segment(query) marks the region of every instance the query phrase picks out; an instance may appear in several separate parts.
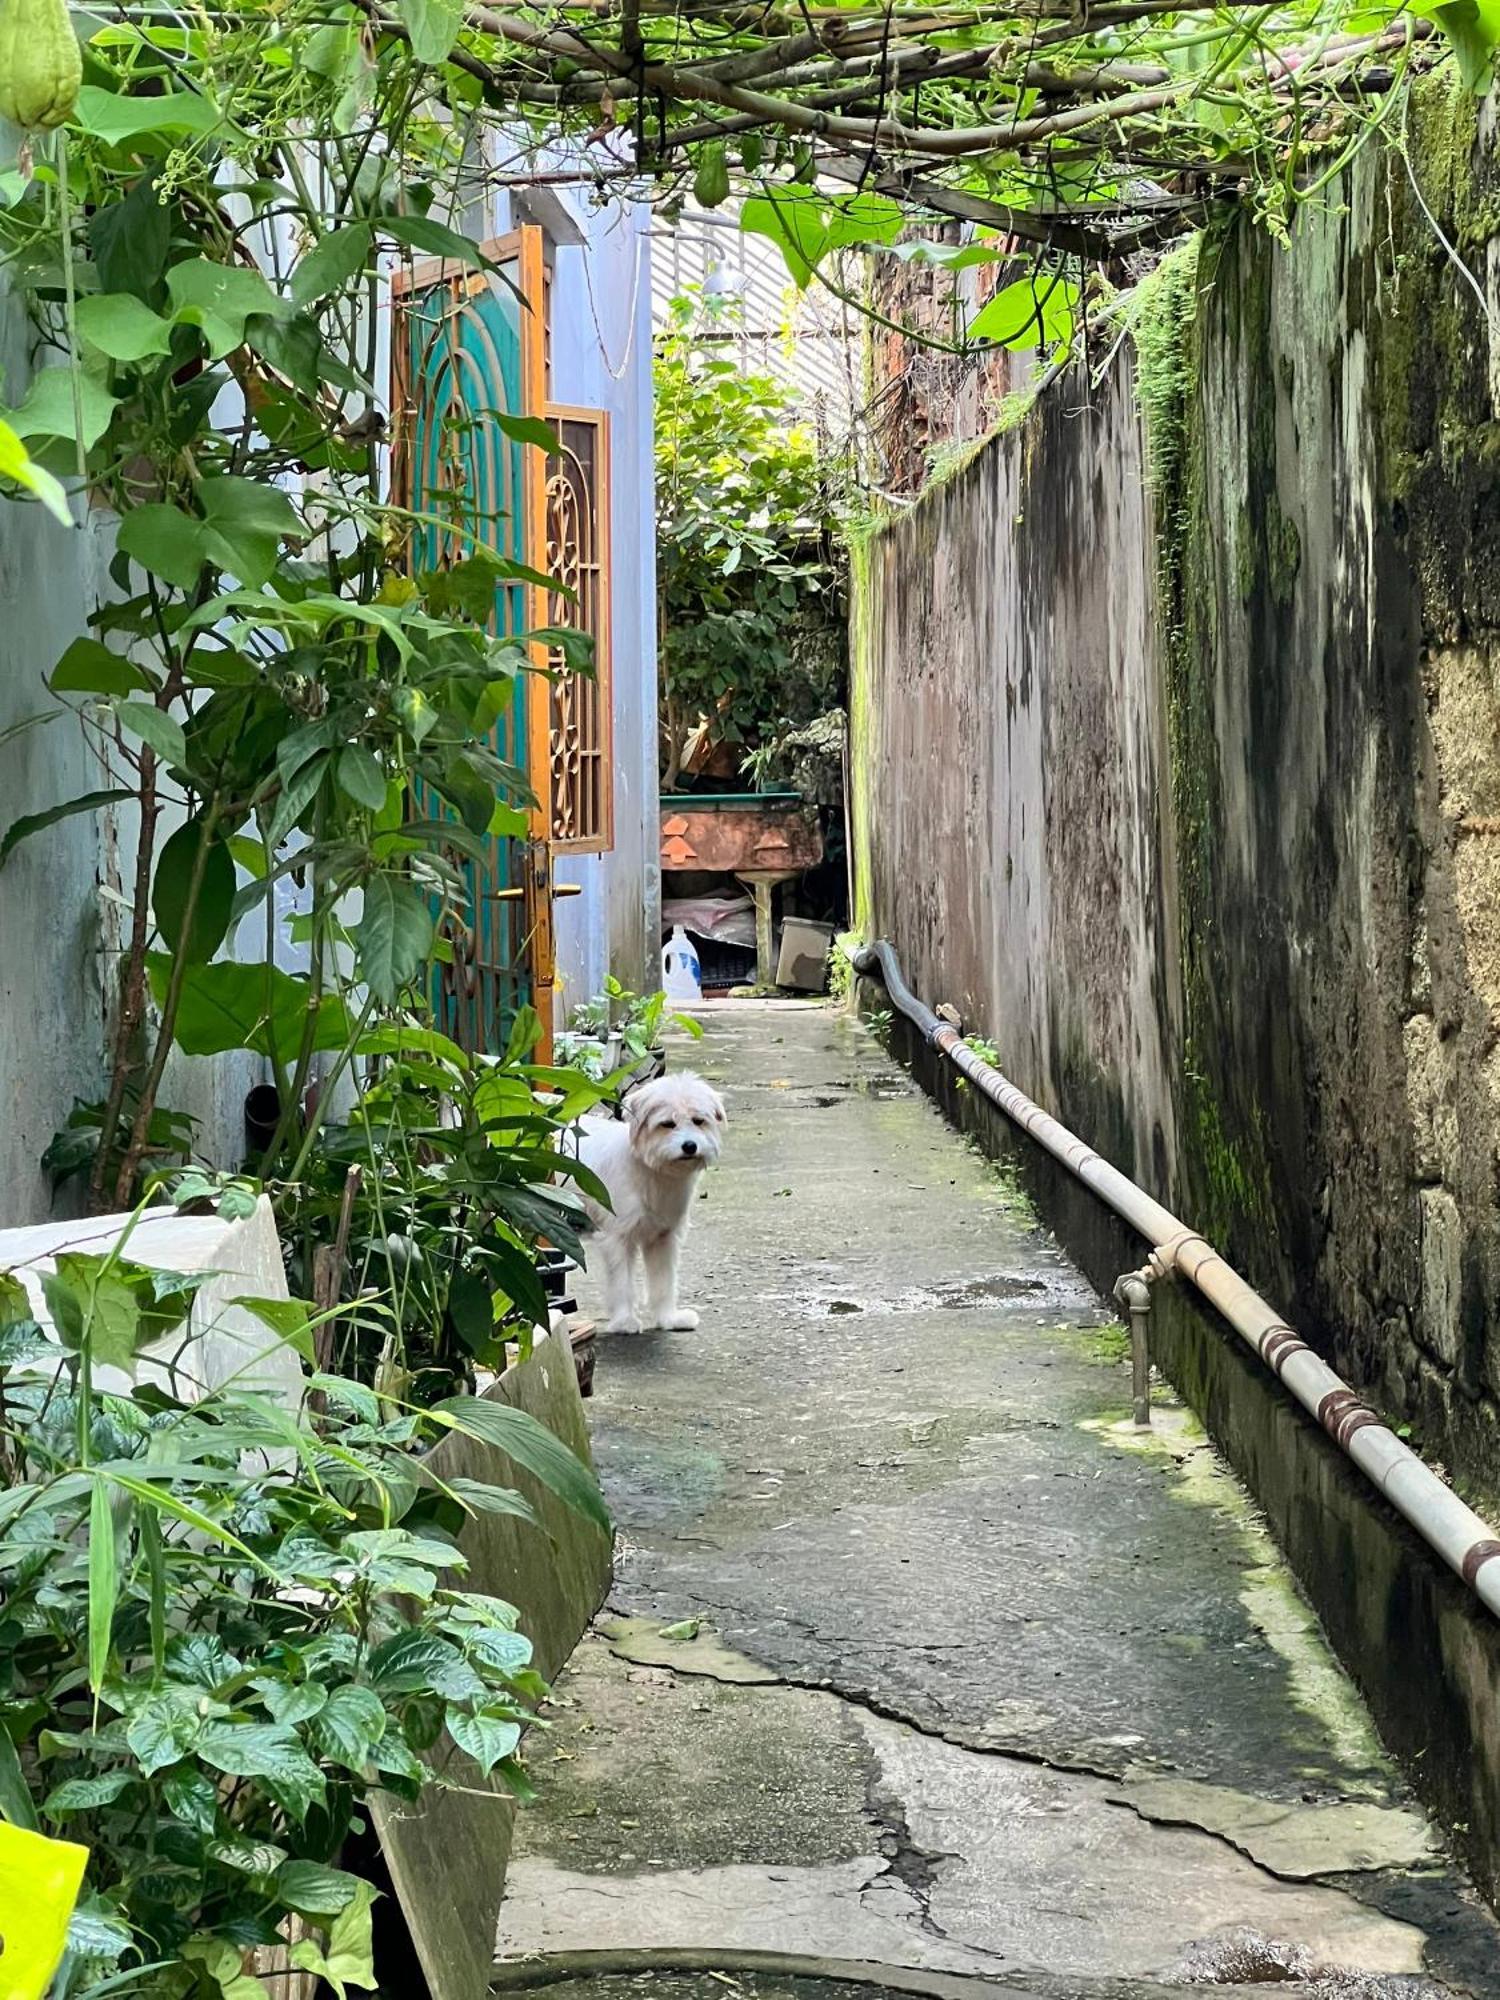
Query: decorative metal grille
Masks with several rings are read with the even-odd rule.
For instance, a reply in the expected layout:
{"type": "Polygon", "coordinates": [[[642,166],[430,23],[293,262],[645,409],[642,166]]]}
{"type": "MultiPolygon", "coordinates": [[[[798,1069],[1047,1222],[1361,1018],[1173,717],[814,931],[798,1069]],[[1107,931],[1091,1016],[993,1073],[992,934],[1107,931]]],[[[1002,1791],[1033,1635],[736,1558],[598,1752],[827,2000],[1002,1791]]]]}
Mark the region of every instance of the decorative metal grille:
{"type": "Polygon", "coordinates": [[[608,606],[609,574],[608,420],[604,413],[551,406],[547,416],[562,449],[548,461],[545,514],[547,573],[574,594],[551,592],[547,620],[554,627],[586,633],[594,640],[591,672],[569,671],[562,648],[551,649],[550,751],[553,843],[560,850],[598,853],[612,846],[612,692],[608,606]]]}
{"type": "MultiPolygon", "coordinates": [[[[394,355],[395,452],[393,487],[400,502],[431,518],[415,531],[409,558],[416,569],[444,567],[466,553],[470,534],[517,561],[527,560],[523,447],[502,434],[492,412],[524,412],[523,345],[526,331],[516,285],[445,271],[401,290],[394,355]]],[[[464,1047],[482,1052],[504,1047],[517,1008],[532,999],[521,844],[514,839],[490,838],[482,863],[455,847],[451,857],[466,879],[468,908],[454,913],[450,961],[437,967],[432,996],[437,1023],[464,1047]]],[[[518,680],[516,698],[497,721],[492,747],[509,763],[524,769],[528,761],[525,688],[518,680]]],[[[515,633],[526,624],[523,586],[505,583],[496,593],[494,630],[515,633]]],[[[434,818],[453,818],[445,802],[419,785],[417,805],[434,818]]],[[[506,244],[493,246],[517,275],[519,260],[506,244]]]]}

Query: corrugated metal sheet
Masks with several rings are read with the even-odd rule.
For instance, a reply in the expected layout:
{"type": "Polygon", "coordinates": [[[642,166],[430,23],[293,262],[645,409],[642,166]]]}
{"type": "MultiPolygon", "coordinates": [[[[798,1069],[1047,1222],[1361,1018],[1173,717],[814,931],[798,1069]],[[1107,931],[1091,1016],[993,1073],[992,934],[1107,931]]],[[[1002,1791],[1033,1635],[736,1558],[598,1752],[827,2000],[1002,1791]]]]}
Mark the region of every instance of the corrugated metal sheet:
{"type": "Polygon", "coordinates": [[[860,392],[863,329],[860,316],[817,281],[799,294],[777,248],[766,238],[740,232],[734,202],[710,211],[688,205],[676,227],[652,227],[653,324],[664,325],[671,299],[691,287],[709,284],[739,299],[742,309],[735,326],[716,336],[734,351],[743,369],[769,375],[786,384],[835,435],[846,433],[863,398],[860,392]]]}

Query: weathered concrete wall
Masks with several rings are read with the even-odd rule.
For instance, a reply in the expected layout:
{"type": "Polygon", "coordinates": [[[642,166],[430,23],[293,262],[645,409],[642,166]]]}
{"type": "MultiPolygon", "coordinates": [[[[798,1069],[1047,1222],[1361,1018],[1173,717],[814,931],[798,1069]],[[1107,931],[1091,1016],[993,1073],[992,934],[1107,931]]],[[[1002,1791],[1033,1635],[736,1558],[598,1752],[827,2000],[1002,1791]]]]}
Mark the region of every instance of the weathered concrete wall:
{"type": "MultiPolygon", "coordinates": [[[[1286,251],[1237,222],[1173,257],[1151,280],[1135,339],[1099,389],[1074,376],[864,548],[857,594],[855,752],[863,930],[891,937],[924,998],[954,1001],[1020,1085],[1215,1240],[1322,1353],[1491,1508],[1500,1489],[1500,181],[1496,117],[1436,79],[1424,85],[1411,114],[1412,168],[1370,147],[1328,207],[1304,217],[1286,251]],[[1433,222],[1488,297],[1484,308],[1433,222]]],[[[1282,1421],[1207,1325],[1173,1321],[1167,1353],[1257,1487],[1396,1743],[1428,1756],[1428,1793],[1466,1823],[1483,1879],[1500,1884],[1500,1803],[1484,1752],[1500,1632],[1471,1629],[1440,1571],[1404,1545],[1364,1552],[1307,1427],[1282,1421]],[[1441,1744],[1409,1698],[1412,1685],[1453,1689],[1453,1726],[1441,1744]]],[[[1058,1218],[1107,1279],[1128,1248],[1065,1201],[1058,1218]]]]}
{"type": "Polygon", "coordinates": [[[1102,389],[1071,379],[867,547],[860,566],[856,734],[866,924],[893,936],[923,993],[955,1001],[1020,1083],[1214,1234],[1316,1342],[1469,1479],[1500,1486],[1500,1206],[1500,262],[1500,149],[1467,100],[1434,88],[1413,116],[1422,197],[1491,292],[1490,325],[1419,207],[1402,165],[1366,156],[1341,201],[1305,219],[1288,253],[1238,225],[1177,256],[1153,278],[1134,357],[1123,352],[1102,389]]]}

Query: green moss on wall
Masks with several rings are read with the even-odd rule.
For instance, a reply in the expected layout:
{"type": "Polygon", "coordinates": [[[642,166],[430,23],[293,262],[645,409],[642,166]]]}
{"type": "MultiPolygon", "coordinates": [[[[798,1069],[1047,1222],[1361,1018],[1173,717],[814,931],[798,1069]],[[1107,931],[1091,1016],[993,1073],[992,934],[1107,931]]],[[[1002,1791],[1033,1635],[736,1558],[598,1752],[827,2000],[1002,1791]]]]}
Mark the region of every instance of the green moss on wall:
{"type": "Polygon", "coordinates": [[[850,805],[854,891],[853,930],[866,941],[874,937],[871,822],[877,788],[877,715],[871,628],[874,612],[874,578],[880,559],[879,536],[872,535],[849,539],[848,638],[850,721],[850,805]]]}
{"type": "Polygon", "coordinates": [[[1386,227],[1372,254],[1366,284],[1376,348],[1374,376],[1383,498],[1407,503],[1425,484],[1430,505],[1442,505],[1435,482],[1448,480],[1465,456],[1500,451],[1500,428],[1489,412],[1486,385],[1487,359],[1478,302],[1454,255],[1483,282],[1487,246],[1500,231],[1500,148],[1480,145],[1480,106],[1450,67],[1421,80],[1411,95],[1406,158],[1393,152],[1387,165],[1386,227]]]}
{"type": "MultiPolygon", "coordinates": [[[[1144,422],[1153,511],[1158,609],[1162,630],[1172,814],[1180,910],[1180,947],[1185,1012],[1184,1057],[1178,1092],[1188,1194],[1196,1219],[1207,1232],[1230,1244],[1248,1227],[1265,1228],[1272,1215],[1267,1149],[1260,1129],[1233,1130],[1208,1053],[1225,1045],[1215,1005],[1216,862],[1223,808],[1212,695],[1217,644],[1212,531],[1207,508],[1207,457],[1197,390],[1206,298],[1224,261],[1227,231],[1218,229],[1179,246],[1146,281],[1135,327],[1137,393],[1144,422]]],[[[1237,581],[1247,598],[1255,587],[1266,551],[1266,527],[1244,510],[1236,528],[1237,581]]],[[[1295,527],[1278,514],[1270,535],[1276,546],[1273,587],[1289,591],[1301,555],[1295,527]]]]}

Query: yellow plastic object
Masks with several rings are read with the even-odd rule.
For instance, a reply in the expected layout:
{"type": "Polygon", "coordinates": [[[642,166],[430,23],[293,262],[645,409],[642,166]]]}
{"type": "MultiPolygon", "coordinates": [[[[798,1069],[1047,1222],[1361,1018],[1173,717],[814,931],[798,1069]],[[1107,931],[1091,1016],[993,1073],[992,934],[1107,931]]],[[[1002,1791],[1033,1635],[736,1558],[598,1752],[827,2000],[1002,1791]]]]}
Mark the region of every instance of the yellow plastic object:
{"type": "Polygon", "coordinates": [[[89,1849],[75,1843],[56,1840],[0,1820],[0,2000],[42,2000],[63,1955],[69,1921],[80,1892],[89,1849]]]}

